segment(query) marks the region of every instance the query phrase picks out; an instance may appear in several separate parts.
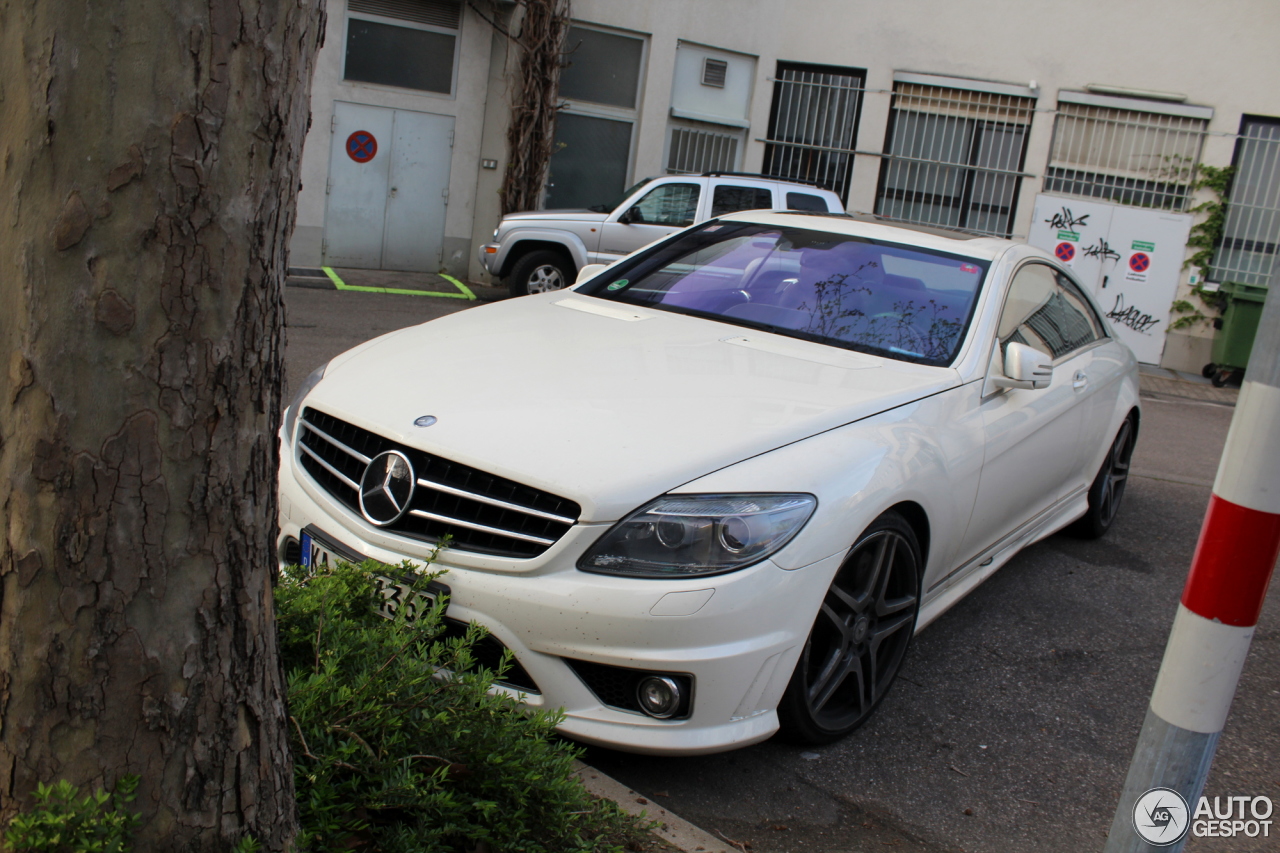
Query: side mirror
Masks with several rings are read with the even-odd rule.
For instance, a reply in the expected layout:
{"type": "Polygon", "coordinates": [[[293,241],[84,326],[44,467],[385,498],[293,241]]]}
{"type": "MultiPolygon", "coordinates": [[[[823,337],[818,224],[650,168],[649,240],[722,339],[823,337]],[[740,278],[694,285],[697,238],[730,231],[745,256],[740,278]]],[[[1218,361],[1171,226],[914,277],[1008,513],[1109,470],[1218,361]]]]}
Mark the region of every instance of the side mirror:
{"type": "Polygon", "coordinates": [[[592,278],[598,274],[608,266],[607,264],[589,264],[582,267],[579,271],[575,280],[574,285],[580,284],[592,278]]]}
{"type": "Polygon", "coordinates": [[[1051,383],[1053,370],[1051,356],[1022,343],[1012,342],[1006,346],[1003,369],[1004,375],[991,377],[995,387],[1026,389],[1030,390],[1047,388],[1051,383]]]}
{"type": "Polygon", "coordinates": [[[643,223],[644,219],[638,205],[631,207],[618,217],[618,222],[622,224],[628,224],[643,223]]]}

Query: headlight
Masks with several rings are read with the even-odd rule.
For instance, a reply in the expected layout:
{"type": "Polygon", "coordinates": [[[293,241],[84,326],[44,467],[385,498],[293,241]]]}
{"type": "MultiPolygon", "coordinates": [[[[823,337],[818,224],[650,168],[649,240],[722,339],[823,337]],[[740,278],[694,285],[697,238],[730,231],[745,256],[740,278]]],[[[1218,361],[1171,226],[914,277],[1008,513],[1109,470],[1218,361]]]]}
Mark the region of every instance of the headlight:
{"type": "Polygon", "coordinates": [[[669,495],[654,500],[614,525],[578,562],[578,569],[588,572],[654,578],[702,576],[733,571],[761,561],[782,548],[804,526],[816,507],[816,498],[807,494],[747,494],[739,495],[669,495]]]}
{"type": "Polygon", "coordinates": [[[326,362],[312,372],[302,384],[292,403],[286,411],[284,421],[284,435],[287,442],[292,444],[294,437],[294,431],[301,405],[304,399],[323,378],[328,362],[326,362]]]}

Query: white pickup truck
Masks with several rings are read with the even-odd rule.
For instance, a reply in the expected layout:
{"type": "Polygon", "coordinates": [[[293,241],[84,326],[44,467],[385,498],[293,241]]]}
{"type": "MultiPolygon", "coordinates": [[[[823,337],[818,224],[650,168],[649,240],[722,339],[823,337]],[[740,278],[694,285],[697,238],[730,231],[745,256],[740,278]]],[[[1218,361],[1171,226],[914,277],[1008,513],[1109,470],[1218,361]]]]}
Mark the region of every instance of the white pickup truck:
{"type": "Polygon", "coordinates": [[[610,263],[687,225],[733,212],[756,209],[778,209],[838,213],[845,211],[836,193],[810,185],[785,181],[765,176],[734,173],[707,173],[700,175],[671,175],[643,180],[625,192],[619,205],[608,207],[521,212],[506,215],[495,230],[492,242],[479,247],[480,262],[490,274],[507,282],[513,296],[561,289],[573,283],[579,270],[588,264],[610,263]]]}

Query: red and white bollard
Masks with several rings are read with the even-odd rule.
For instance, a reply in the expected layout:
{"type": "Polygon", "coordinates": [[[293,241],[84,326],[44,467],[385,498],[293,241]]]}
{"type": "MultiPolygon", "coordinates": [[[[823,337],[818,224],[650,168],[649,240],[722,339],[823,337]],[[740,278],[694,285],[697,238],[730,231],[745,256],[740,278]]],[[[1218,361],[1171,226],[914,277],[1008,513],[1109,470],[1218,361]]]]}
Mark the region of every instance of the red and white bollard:
{"type": "Polygon", "coordinates": [[[1214,485],[1213,492],[1145,720],[1106,845],[1105,852],[1182,850],[1230,707],[1280,549],[1280,303],[1277,265],[1214,485]]]}

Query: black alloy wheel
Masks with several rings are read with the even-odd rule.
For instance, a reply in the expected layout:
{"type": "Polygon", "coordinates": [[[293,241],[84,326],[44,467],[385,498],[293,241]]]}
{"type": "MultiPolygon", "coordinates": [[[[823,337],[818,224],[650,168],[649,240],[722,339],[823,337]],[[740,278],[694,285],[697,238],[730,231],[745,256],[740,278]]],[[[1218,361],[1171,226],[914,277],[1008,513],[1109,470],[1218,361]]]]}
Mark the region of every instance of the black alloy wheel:
{"type": "Polygon", "coordinates": [[[1087,539],[1097,539],[1104,535],[1114,522],[1127,485],[1132,455],[1136,441],[1137,430],[1132,415],[1124,420],[1088,493],[1088,510],[1071,528],[1077,535],[1087,539]]]}
{"type": "Polygon", "coordinates": [[[573,284],[574,265],[562,254],[554,250],[542,249],[529,252],[519,259],[512,268],[509,278],[509,291],[512,296],[517,296],[561,290],[573,284]]]}
{"type": "Polygon", "coordinates": [[[913,637],[920,599],[921,554],[915,532],[901,516],[891,510],[876,520],[856,541],[830,585],[778,710],[784,738],[795,742],[816,744],[832,742],[848,734],[865,721],[887,693],[898,672],[913,637]]]}

